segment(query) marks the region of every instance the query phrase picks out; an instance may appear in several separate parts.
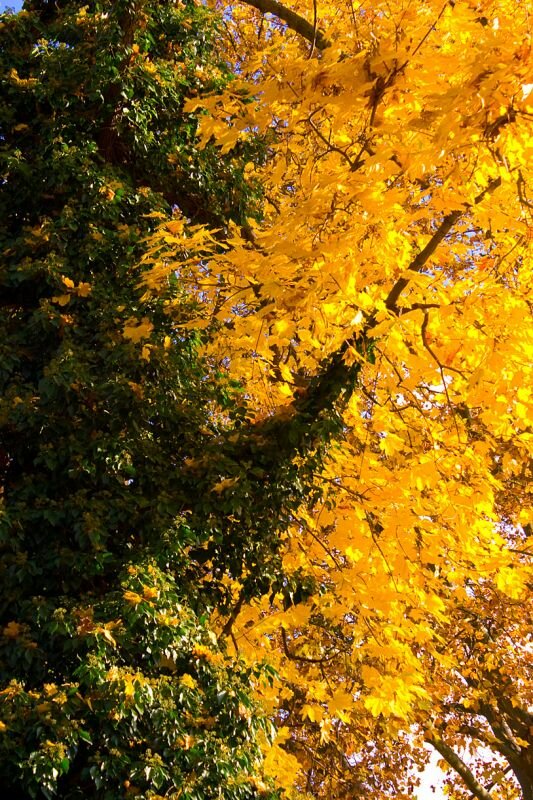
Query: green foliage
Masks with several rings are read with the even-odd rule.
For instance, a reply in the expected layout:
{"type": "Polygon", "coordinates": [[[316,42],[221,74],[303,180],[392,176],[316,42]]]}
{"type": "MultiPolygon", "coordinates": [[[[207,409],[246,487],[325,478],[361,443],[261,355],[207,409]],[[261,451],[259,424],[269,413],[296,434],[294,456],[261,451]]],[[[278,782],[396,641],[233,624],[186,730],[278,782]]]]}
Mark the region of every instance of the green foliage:
{"type": "Polygon", "coordinates": [[[186,97],[216,90],[232,79],[224,65],[211,59],[216,26],[209,11],[192,3],[28,3],[22,14],[0,17],[0,56],[4,103],[0,111],[0,242],[3,254],[0,270],[0,585],[0,781],[12,797],[148,797],[175,791],[185,800],[256,798],[261,766],[260,741],[268,735],[268,725],[250,699],[250,682],[261,679],[227,656],[207,624],[213,601],[229,597],[223,552],[217,569],[193,557],[216,535],[221,548],[229,505],[208,492],[214,475],[197,476],[186,463],[201,460],[222,425],[214,411],[232,403],[233,391],[198,358],[198,334],[178,328],[165,309],[170,301],[185,321],[194,309],[175,280],[164,295],[148,302],[141,297],[139,266],[149,232],[177,206],[192,221],[220,226],[259,213],[260,191],[243,175],[246,161],[261,157],[261,143],[249,143],[223,156],[213,147],[195,150],[196,118],[181,111],[186,97]]]}
{"type": "Polygon", "coordinates": [[[34,598],[33,627],[12,622],[4,631],[12,646],[5,656],[16,675],[28,652],[35,662],[53,652],[62,653],[62,663],[47,669],[48,680],[29,689],[14,679],[2,693],[3,720],[6,725],[4,759],[20,764],[22,783],[33,797],[41,790],[48,797],[58,790],[61,797],[99,796],[112,798],[127,789],[141,796],[175,787],[191,800],[220,796],[218,787],[224,787],[224,797],[237,799],[255,797],[253,775],[260,772],[260,750],[255,742],[260,731],[265,732],[265,724],[249,697],[250,674],[237,663],[225,658],[207,624],[186,606],[167,570],[150,561],[125,569],[121,589],[101,597],[88,594],[84,600],[92,605],[81,606],[78,599],[64,597],[65,607],[52,608],[43,598],[34,598]]]}

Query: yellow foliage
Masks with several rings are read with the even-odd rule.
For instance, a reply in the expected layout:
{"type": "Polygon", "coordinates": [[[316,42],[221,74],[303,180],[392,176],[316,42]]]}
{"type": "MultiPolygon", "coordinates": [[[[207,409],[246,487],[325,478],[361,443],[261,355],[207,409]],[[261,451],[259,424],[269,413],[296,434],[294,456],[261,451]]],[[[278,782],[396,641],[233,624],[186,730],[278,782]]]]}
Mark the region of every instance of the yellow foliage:
{"type": "MultiPolygon", "coordinates": [[[[269,133],[269,155],[264,164],[247,165],[244,176],[260,180],[265,190],[264,219],[223,235],[176,218],[156,232],[144,262],[143,287],[147,297],[164,290],[172,273],[198,301],[197,317],[175,319],[176,326],[206,330],[204,355],[243,383],[257,417],[293,415],[310,379],[340,352],[345,364],[360,365],[354,395],[336,410],[342,416],[343,438],[332,447],[316,481],[318,502],[296,514],[282,553],[284,572],[309,578],[319,588],[308,601],[287,609],[280,594],[243,607],[233,625],[231,646],[250,664],[267,657],[280,675],[271,685],[257,685],[257,695],[291,739],[291,756],[278,743],[267,753],[269,767],[284,787],[298,785],[299,770],[315,781],[326,748],[340,769],[330,781],[311,785],[313,797],[338,797],[347,768],[337,753],[364,753],[363,742],[386,738],[397,743],[403,729],[417,748],[435,724],[458,747],[464,747],[463,713],[501,707],[503,696],[519,708],[531,685],[523,657],[531,626],[524,609],[531,583],[527,528],[531,518],[533,331],[531,324],[533,197],[533,112],[530,88],[531,30],[526,5],[505,0],[347,3],[329,0],[314,7],[328,46],[241,3],[226,15],[227,53],[238,50],[238,77],[225,93],[188,99],[185,111],[202,110],[199,147],[211,142],[224,154],[256,131],[269,133]],[[474,696],[480,684],[487,697],[474,696]]],[[[130,320],[123,334],[134,342],[151,335],[141,321],[130,320]]],[[[225,477],[211,487],[219,495],[237,485],[239,477],[225,477]]],[[[291,0],[289,9],[309,21],[310,4],[291,0]]]]}

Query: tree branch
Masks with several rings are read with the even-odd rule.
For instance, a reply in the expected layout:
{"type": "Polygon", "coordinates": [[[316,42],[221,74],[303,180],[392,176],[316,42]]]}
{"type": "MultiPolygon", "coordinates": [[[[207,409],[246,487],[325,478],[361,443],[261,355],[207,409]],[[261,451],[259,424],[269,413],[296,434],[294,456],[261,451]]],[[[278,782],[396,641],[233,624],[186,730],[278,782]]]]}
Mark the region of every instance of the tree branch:
{"type": "MultiPolygon", "coordinates": [[[[294,454],[315,447],[320,437],[331,438],[334,432],[333,416],[325,429],[320,432],[320,419],[325,411],[331,412],[339,402],[345,405],[354,391],[364,355],[369,351],[375,338],[371,332],[377,323],[375,311],[367,320],[362,330],[354,333],[345,340],[335,352],[325,358],[305,391],[293,399],[291,414],[275,415],[249,427],[236,444],[232,443],[226,451],[231,460],[241,462],[248,460],[253,449],[255,460],[261,454],[262,466],[270,473],[294,454]],[[352,359],[347,363],[346,356],[352,348],[360,352],[361,359],[352,359]]],[[[407,268],[406,272],[420,273],[429,259],[453,227],[470,209],[498,187],[502,180],[498,177],[490,182],[471,203],[446,215],[426,245],[415,257],[407,268]]],[[[386,308],[397,315],[400,311],[396,303],[409,282],[409,277],[402,277],[394,284],[385,301],[386,308]]]]}
{"type": "Polygon", "coordinates": [[[227,637],[228,635],[232,635],[232,629],[235,622],[239,614],[246,599],[245,593],[241,592],[239,597],[235,605],[231,611],[228,618],[223,627],[221,633],[222,637],[227,637]]]}
{"type": "MultiPolygon", "coordinates": [[[[346,364],[345,357],[350,348],[369,344],[373,339],[371,332],[376,323],[376,318],[374,313],[367,320],[363,330],[345,340],[336,352],[331,355],[318,375],[311,382],[306,392],[293,403],[296,412],[315,419],[320,412],[324,410],[343,393],[348,400],[353,390],[360,367],[358,363],[351,365],[346,364]]],[[[446,215],[429,241],[407,267],[407,272],[420,273],[430,258],[453,227],[472,207],[478,204],[502,183],[499,177],[490,182],[476,197],[473,203],[446,215]]],[[[398,313],[397,302],[401,294],[409,283],[409,277],[402,277],[394,284],[385,301],[386,308],[391,312],[398,313]]]]}
{"type": "MultiPolygon", "coordinates": [[[[407,271],[416,272],[420,272],[439,245],[457,222],[469,209],[478,204],[484,199],[486,195],[491,194],[501,183],[501,177],[492,180],[478,196],[474,200],[472,204],[466,204],[464,208],[453,211],[446,215],[437,229],[429,241],[413,260],[407,268],[407,271]]],[[[398,280],[391,290],[385,302],[387,309],[392,311],[396,311],[396,304],[402,292],[409,283],[409,278],[405,277],[398,280]]]]}
{"type": "Polygon", "coordinates": [[[314,658],[305,656],[300,656],[295,654],[290,651],[288,644],[287,635],[285,629],[281,626],[281,636],[283,648],[285,654],[287,658],[291,660],[304,662],[308,663],[319,664],[324,663],[330,661],[332,657],[328,657],[326,656],[318,658],[314,658]]]}
{"type": "Polygon", "coordinates": [[[430,737],[426,741],[434,747],[445,760],[463,780],[466,785],[473,795],[478,800],[494,800],[490,793],[478,782],[473,774],[466,764],[457,754],[457,753],[440,739],[430,737]]]}
{"type": "Polygon", "coordinates": [[[269,13],[277,17],[281,20],[291,29],[303,37],[319,50],[323,50],[330,46],[330,42],[323,32],[300,15],[289,9],[276,0],[241,0],[246,4],[253,7],[263,14],[269,13]]]}

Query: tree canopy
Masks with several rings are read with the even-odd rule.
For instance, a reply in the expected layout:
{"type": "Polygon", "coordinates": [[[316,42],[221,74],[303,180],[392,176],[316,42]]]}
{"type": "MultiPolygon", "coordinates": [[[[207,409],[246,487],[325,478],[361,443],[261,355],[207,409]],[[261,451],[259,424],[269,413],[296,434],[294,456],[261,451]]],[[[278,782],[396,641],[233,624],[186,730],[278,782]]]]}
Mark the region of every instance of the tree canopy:
{"type": "Polygon", "coordinates": [[[13,797],[270,798],[408,798],[432,747],[449,769],[449,796],[457,800],[533,800],[531,626],[526,607],[531,591],[531,284],[533,123],[530,16],[526,3],[504,0],[301,2],[67,2],[26,2],[22,12],[0,18],[4,105],[0,112],[1,190],[0,534],[2,595],[0,654],[0,777],[13,797]]]}

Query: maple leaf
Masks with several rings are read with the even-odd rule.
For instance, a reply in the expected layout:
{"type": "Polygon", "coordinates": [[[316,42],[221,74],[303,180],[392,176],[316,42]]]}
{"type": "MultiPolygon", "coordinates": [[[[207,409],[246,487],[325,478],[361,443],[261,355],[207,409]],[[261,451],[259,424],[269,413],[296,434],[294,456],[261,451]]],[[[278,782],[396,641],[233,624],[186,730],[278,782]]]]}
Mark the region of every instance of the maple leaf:
{"type": "Polygon", "coordinates": [[[149,338],[154,328],[153,323],[146,317],[139,321],[134,318],[129,319],[124,325],[123,330],[123,336],[134,343],[138,343],[143,339],[149,338]]]}

